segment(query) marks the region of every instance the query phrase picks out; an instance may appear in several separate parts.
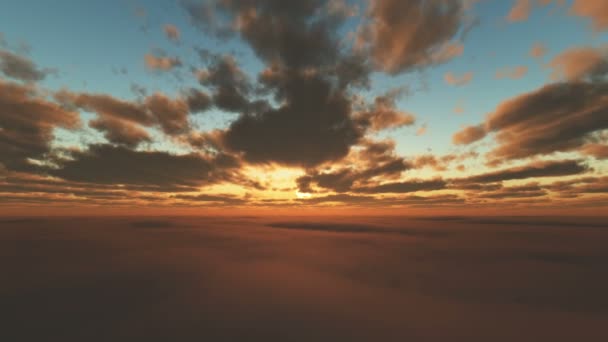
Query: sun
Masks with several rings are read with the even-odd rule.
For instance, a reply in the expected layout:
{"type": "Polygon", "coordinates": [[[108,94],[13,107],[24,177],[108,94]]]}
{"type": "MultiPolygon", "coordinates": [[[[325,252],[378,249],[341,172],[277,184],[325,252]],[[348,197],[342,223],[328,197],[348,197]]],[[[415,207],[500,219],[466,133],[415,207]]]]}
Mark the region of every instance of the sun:
{"type": "Polygon", "coordinates": [[[295,194],[296,194],[296,198],[301,199],[306,199],[311,198],[312,195],[309,193],[302,192],[296,191],[295,194]]]}

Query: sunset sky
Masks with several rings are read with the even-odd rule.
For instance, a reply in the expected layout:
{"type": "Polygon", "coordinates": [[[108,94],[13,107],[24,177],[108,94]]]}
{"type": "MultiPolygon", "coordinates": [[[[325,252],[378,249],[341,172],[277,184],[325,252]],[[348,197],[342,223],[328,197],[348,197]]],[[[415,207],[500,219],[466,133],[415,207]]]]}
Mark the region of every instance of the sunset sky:
{"type": "Polygon", "coordinates": [[[418,213],[427,214],[540,213],[601,214],[608,203],[608,0],[318,0],[296,1],[272,0],[163,1],[127,0],[96,1],[60,0],[52,1],[8,0],[0,11],[0,214],[251,213],[418,213]]]}

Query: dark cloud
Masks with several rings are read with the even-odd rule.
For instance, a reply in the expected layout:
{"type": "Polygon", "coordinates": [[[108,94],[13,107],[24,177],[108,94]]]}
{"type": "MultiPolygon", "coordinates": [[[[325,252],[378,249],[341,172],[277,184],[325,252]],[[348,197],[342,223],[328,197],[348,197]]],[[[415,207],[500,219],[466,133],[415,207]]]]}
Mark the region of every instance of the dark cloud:
{"type": "Polygon", "coordinates": [[[235,59],[231,56],[224,56],[215,58],[212,64],[205,70],[200,70],[197,75],[199,81],[202,85],[210,87],[213,91],[212,98],[215,105],[219,108],[227,111],[238,112],[244,112],[248,111],[250,105],[249,96],[252,89],[252,85],[248,77],[238,66],[235,59]]]}
{"type": "Polygon", "coordinates": [[[590,169],[586,165],[582,164],[580,160],[564,160],[560,161],[533,162],[522,166],[505,169],[473,176],[459,180],[462,181],[477,183],[488,183],[519,179],[523,179],[541,177],[554,177],[581,174],[586,172],[590,169]]]}
{"type": "Polygon", "coordinates": [[[411,168],[411,164],[401,157],[397,156],[394,152],[395,142],[390,140],[381,141],[363,140],[359,149],[355,152],[351,153],[352,162],[348,166],[344,166],[330,171],[308,170],[307,174],[298,178],[296,181],[299,191],[307,193],[315,192],[312,185],[320,188],[337,192],[344,192],[352,190],[352,188],[363,185],[378,179],[385,179],[398,178],[405,171],[411,168]]]}
{"type": "Polygon", "coordinates": [[[69,129],[74,129],[80,127],[80,119],[78,113],[67,110],[37,95],[33,88],[0,80],[0,163],[9,169],[27,169],[32,167],[28,159],[41,160],[49,151],[49,144],[53,138],[53,131],[57,126],[69,129]]]}
{"type": "Polygon", "coordinates": [[[210,108],[212,103],[211,99],[208,94],[199,90],[193,88],[189,88],[185,93],[185,99],[187,103],[191,113],[200,113],[205,111],[210,108]]]}
{"type": "Polygon", "coordinates": [[[443,0],[416,0],[412,1],[390,0],[372,0],[370,3],[368,23],[360,28],[357,39],[357,43],[360,47],[369,48],[372,57],[378,68],[390,73],[396,73],[440,63],[450,59],[462,53],[462,46],[452,40],[460,30],[463,23],[463,6],[461,1],[443,0]]]}
{"type": "Polygon", "coordinates": [[[220,195],[202,194],[197,195],[176,195],[171,197],[173,198],[183,200],[188,202],[212,204],[223,205],[241,205],[246,204],[249,202],[247,199],[241,198],[231,195],[224,194],[220,195]]]}
{"type": "MultiPolygon", "coordinates": [[[[355,120],[352,114],[352,99],[347,89],[368,85],[367,77],[370,70],[365,57],[340,49],[338,30],[345,18],[344,11],[329,11],[325,9],[326,2],[317,0],[289,3],[271,0],[237,1],[213,2],[202,5],[187,4],[186,8],[192,19],[208,30],[210,23],[221,31],[223,27],[231,27],[252,49],[267,67],[259,76],[259,84],[262,91],[274,97],[277,108],[264,101],[254,101],[248,82],[232,59],[224,57],[201,74],[203,83],[214,90],[214,102],[219,108],[242,113],[219,138],[224,148],[241,153],[247,161],[255,163],[273,162],[290,165],[313,167],[323,163],[344,158],[372,124],[373,119],[355,120]]],[[[398,114],[384,120],[384,127],[406,124],[398,114]]]]}
{"type": "Polygon", "coordinates": [[[238,167],[238,163],[233,159],[224,155],[209,157],[197,154],[175,155],[165,152],[157,152],[135,151],[119,146],[103,145],[90,145],[87,151],[75,151],[70,154],[70,159],[59,160],[60,168],[47,171],[53,175],[71,181],[105,184],[146,185],[162,186],[166,185],[177,186],[199,186],[228,180],[231,176],[229,170],[238,167]]]}
{"type": "Polygon", "coordinates": [[[474,197],[480,199],[492,199],[497,200],[517,198],[527,198],[542,197],[547,195],[547,192],[540,187],[537,183],[533,183],[525,185],[506,187],[500,189],[495,191],[480,193],[482,194],[475,194],[474,197]]]}
{"type": "Polygon", "coordinates": [[[47,69],[43,70],[39,69],[32,61],[24,57],[5,50],[0,50],[0,70],[5,76],[22,81],[41,81],[52,71],[47,69]]]}
{"type": "Polygon", "coordinates": [[[581,178],[577,178],[564,181],[559,181],[543,186],[546,189],[556,193],[563,197],[571,198],[586,194],[608,194],[608,177],[583,177],[581,178]]]}
{"type": "Polygon", "coordinates": [[[397,182],[385,183],[373,186],[363,187],[352,190],[359,193],[370,193],[374,194],[385,193],[407,193],[421,191],[432,191],[446,189],[447,184],[444,180],[438,179],[433,180],[412,180],[397,182]]]}

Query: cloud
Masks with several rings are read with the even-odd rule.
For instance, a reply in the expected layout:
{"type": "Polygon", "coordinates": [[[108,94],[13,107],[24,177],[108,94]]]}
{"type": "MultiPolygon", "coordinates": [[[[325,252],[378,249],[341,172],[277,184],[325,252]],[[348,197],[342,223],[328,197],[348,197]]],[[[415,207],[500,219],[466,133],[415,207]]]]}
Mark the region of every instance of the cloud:
{"type": "Polygon", "coordinates": [[[529,52],[529,55],[534,58],[542,58],[546,54],[547,50],[546,46],[544,44],[537,42],[538,43],[534,43],[529,52]]]}
{"type": "Polygon", "coordinates": [[[186,102],[189,108],[192,113],[200,113],[205,111],[209,109],[212,105],[212,101],[208,94],[199,90],[192,88],[185,91],[185,96],[186,102]]]}
{"type": "Polygon", "coordinates": [[[252,85],[247,75],[239,68],[235,59],[231,56],[223,56],[214,59],[212,64],[207,69],[199,71],[197,75],[199,81],[202,85],[210,87],[213,91],[212,98],[214,104],[219,108],[227,111],[238,112],[247,112],[251,104],[248,98],[252,90],[252,85]]]}
{"type": "Polygon", "coordinates": [[[430,167],[437,171],[443,171],[447,170],[450,163],[457,162],[461,162],[467,159],[477,157],[478,155],[475,151],[470,151],[460,154],[448,154],[441,156],[437,156],[429,153],[416,156],[411,162],[413,168],[417,169],[421,169],[426,167],[430,167]]]}
{"type": "Polygon", "coordinates": [[[419,127],[416,131],[416,136],[421,136],[426,134],[427,132],[427,124],[423,124],[423,125],[419,127]]]}
{"type": "Polygon", "coordinates": [[[508,67],[502,68],[497,71],[495,77],[498,79],[508,78],[515,79],[519,79],[526,75],[528,71],[528,67],[526,66],[520,65],[522,66],[508,67]]]}
{"type": "Polygon", "coordinates": [[[591,20],[593,29],[596,31],[602,31],[608,29],[608,3],[603,0],[574,0],[571,7],[570,12],[575,15],[588,18],[591,20]]]}
{"type": "Polygon", "coordinates": [[[107,137],[113,137],[118,138],[110,141],[117,142],[122,139],[133,143],[137,140],[145,140],[145,130],[139,125],[148,127],[157,126],[167,135],[176,135],[188,132],[190,128],[188,119],[190,111],[200,111],[204,109],[205,94],[199,91],[187,91],[182,97],[170,98],[162,93],[157,92],[134,102],[122,100],[105,94],[83,93],[74,93],[67,91],[55,92],[55,98],[65,106],[82,109],[88,111],[97,113],[99,117],[91,127],[105,132],[107,137]],[[119,122],[129,126],[124,128],[119,127],[119,122]],[[130,138],[126,138],[128,133],[136,134],[130,138]]]}
{"type": "Polygon", "coordinates": [[[223,194],[219,195],[203,194],[197,195],[176,195],[171,197],[173,198],[183,200],[188,202],[201,203],[211,204],[226,205],[240,205],[247,204],[249,201],[243,198],[239,198],[233,195],[223,194]]]}
{"type": "Polygon", "coordinates": [[[480,193],[473,196],[477,199],[489,199],[496,200],[528,198],[534,198],[543,197],[547,195],[547,191],[543,190],[537,183],[531,183],[524,185],[519,186],[505,187],[500,189],[496,191],[480,193]]]}
{"type": "Polygon", "coordinates": [[[388,140],[381,141],[363,140],[357,151],[352,151],[343,163],[345,166],[336,165],[335,169],[321,171],[312,169],[307,171],[306,175],[299,177],[296,181],[300,192],[309,193],[317,192],[310,186],[314,185],[319,188],[339,192],[344,192],[349,191],[356,187],[378,180],[398,178],[403,172],[411,168],[411,164],[401,157],[397,156],[394,151],[395,145],[394,141],[388,140]]]}
{"type": "Polygon", "coordinates": [[[104,184],[147,185],[160,186],[200,186],[229,180],[231,176],[230,170],[235,170],[239,165],[237,161],[227,155],[206,156],[198,154],[176,155],[167,152],[153,151],[136,151],[120,146],[98,144],[100,145],[90,145],[86,151],[71,151],[70,158],[57,160],[60,168],[47,170],[51,175],[70,181],[104,184]]]}
{"type": "Polygon", "coordinates": [[[517,22],[527,20],[530,13],[532,9],[532,4],[531,0],[515,0],[514,4],[507,16],[507,20],[510,22],[517,22]]]}
{"type": "Polygon", "coordinates": [[[496,160],[516,159],[548,154],[559,151],[569,151],[582,147],[592,133],[608,128],[608,122],[604,114],[608,108],[607,96],[608,90],[608,84],[602,83],[578,83],[560,83],[547,85],[537,90],[517,96],[500,104],[493,113],[489,114],[484,123],[478,126],[470,126],[454,135],[453,141],[458,144],[468,144],[483,138],[486,134],[494,132],[498,146],[491,151],[489,156],[496,160]]]}
{"type": "Polygon", "coordinates": [[[143,142],[151,142],[151,138],[147,131],[140,126],[129,121],[110,117],[99,117],[89,122],[89,126],[104,133],[104,137],[110,142],[134,148],[139,144],[143,142]]]}
{"type": "Polygon", "coordinates": [[[562,160],[559,161],[533,162],[522,166],[505,169],[473,176],[458,181],[462,181],[476,183],[489,183],[511,180],[544,177],[554,177],[581,174],[586,172],[590,169],[586,165],[582,164],[580,160],[562,160]]]}
{"type": "Polygon", "coordinates": [[[359,113],[355,119],[366,127],[369,127],[371,131],[376,132],[387,129],[413,125],[415,122],[415,116],[412,114],[397,110],[396,105],[396,99],[400,96],[402,96],[402,90],[397,89],[375,98],[374,103],[370,110],[359,113]]]}
{"type": "Polygon", "coordinates": [[[182,66],[181,60],[177,57],[159,56],[149,53],[144,56],[145,66],[151,70],[168,71],[174,68],[182,66]]]}
{"type": "Polygon", "coordinates": [[[444,75],[444,79],[447,84],[457,86],[465,85],[471,82],[473,78],[473,72],[466,72],[459,76],[452,73],[452,72],[448,72],[444,75]]]}
{"type": "Polygon", "coordinates": [[[608,159],[608,145],[604,144],[593,143],[589,143],[581,147],[580,151],[582,154],[594,157],[594,158],[603,160],[608,159]]]}
{"type": "Polygon", "coordinates": [[[178,28],[174,25],[170,24],[166,24],[163,28],[164,32],[168,39],[169,39],[175,42],[179,42],[180,38],[180,32],[178,28]]]}
{"type": "Polygon", "coordinates": [[[557,80],[574,81],[579,81],[588,79],[595,80],[605,77],[608,72],[608,45],[601,48],[585,47],[574,47],[567,50],[554,57],[549,63],[549,67],[553,68],[552,78],[557,80]]]}
{"type": "Polygon", "coordinates": [[[421,191],[427,191],[442,190],[446,188],[447,184],[444,180],[438,179],[432,180],[410,180],[406,181],[385,183],[373,186],[370,186],[353,189],[354,192],[371,194],[390,193],[407,193],[421,191]]]}
{"type": "Polygon", "coordinates": [[[487,135],[486,131],[482,124],[477,126],[468,126],[463,129],[455,134],[453,136],[452,140],[454,144],[461,145],[467,145],[482,139],[487,135]]]}
{"type": "Polygon", "coordinates": [[[60,127],[68,129],[76,129],[81,125],[78,113],[68,110],[46,100],[36,92],[34,88],[0,80],[0,162],[7,168],[11,170],[29,169],[33,166],[27,161],[31,159],[37,160],[42,159],[49,151],[49,144],[53,138],[53,132],[56,127],[60,127]]]}
{"type": "Polygon", "coordinates": [[[462,53],[462,45],[452,41],[463,24],[463,6],[460,1],[438,0],[424,1],[374,0],[370,2],[368,22],[359,28],[357,43],[360,47],[368,48],[377,67],[392,74],[444,62],[462,53]]]}
{"type": "Polygon", "coordinates": [[[24,57],[5,50],[0,50],[0,71],[6,76],[18,80],[31,82],[42,80],[52,71],[47,69],[41,70],[30,60],[24,57]]]}
{"type": "Polygon", "coordinates": [[[144,106],[150,111],[152,116],[155,117],[163,132],[169,135],[174,135],[184,133],[189,130],[188,116],[189,112],[189,108],[187,103],[181,99],[172,99],[161,93],[155,93],[145,99],[144,106]]]}
{"type": "Polygon", "coordinates": [[[358,142],[364,135],[368,122],[357,122],[352,115],[351,97],[346,88],[365,86],[369,71],[365,59],[340,47],[337,31],[345,17],[323,10],[324,4],[320,1],[284,4],[275,1],[259,0],[209,3],[208,12],[216,21],[203,23],[199,6],[187,5],[186,9],[193,20],[206,30],[217,33],[227,27],[240,36],[267,67],[258,76],[260,91],[274,99],[274,106],[264,99],[256,99],[244,77],[233,58],[224,57],[215,61],[199,75],[203,84],[212,88],[214,104],[223,109],[239,113],[239,117],[228,126],[218,137],[222,147],[241,155],[250,163],[278,163],[287,165],[313,167],[322,163],[341,159],[349,153],[350,147],[358,142]]]}

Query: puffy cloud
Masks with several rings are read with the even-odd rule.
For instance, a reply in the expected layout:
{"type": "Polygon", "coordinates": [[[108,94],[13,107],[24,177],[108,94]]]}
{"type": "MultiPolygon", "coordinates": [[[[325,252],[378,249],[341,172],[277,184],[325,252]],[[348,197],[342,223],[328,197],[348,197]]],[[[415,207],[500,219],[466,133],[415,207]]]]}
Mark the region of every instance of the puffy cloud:
{"type": "MultiPolygon", "coordinates": [[[[212,2],[208,4],[215,21],[214,28],[229,27],[247,43],[268,68],[259,75],[259,82],[265,93],[274,96],[276,107],[263,100],[255,100],[244,75],[231,58],[220,58],[199,75],[202,83],[212,88],[214,105],[224,109],[237,112],[241,115],[218,137],[224,148],[241,153],[246,160],[255,163],[278,163],[290,165],[315,166],[325,162],[343,158],[365,133],[367,122],[357,122],[352,115],[351,97],[346,88],[365,86],[368,72],[365,59],[349,52],[341,50],[337,30],[345,17],[321,10],[326,6],[322,1],[287,3],[268,0],[246,1],[212,2]],[[229,24],[221,23],[223,19],[227,20],[229,24]]],[[[192,20],[201,21],[200,8],[187,5],[192,20]]],[[[210,23],[200,24],[208,29],[210,23]]]]}
{"type": "Polygon", "coordinates": [[[185,97],[171,98],[161,93],[155,93],[136,102],[127,101],[103,94],[75,93],[67,91],[60,91],[55,94],[55,98],[65,106],[82,109],[88,111],[97,113],[100,118],[90,126],[105,132],[107,138],[112,137],[113,142],[128,142],[132,144],[138,141],[145,141],[147,135],[140,125],[148,127],[157,125],[165,134],[174,135],[185,133],[190,129],[188,117],[190,111],[199,111],[204,109],[204,93],[197,91],[187,91],[185,97]],[[120,127],[123,123],[126,127],[120,127]]]}
{"type": "Polygon", "coordinates": [[[451,72],[447,72],[444,76],[444,79],[447,84],[452,85],[458,86],[465,85],[471,82],[473,78],[473,72],[466,72],[459,76],[451,72]]]}
{"type": "Polygon", "coordinates": [[[15,79],[23,81],[39,81],[44,79],[51,70],[46,69],[42,70],[37,67],[32,61],[24,57],[5,50],[0,50],[0,72],[6,76],[15,79]]]}
{"type": "Polygon", "coordinates": [[[185,132],[189,129],[188,118],[189,108],[187,103],[181,99],[172,99],[161,93],[155,93],[145,99],[144,106],[149,110],[151,114],[157,121],[163,131],[164,132],[169,135],[174,135],[185,132]]]}
{"type": "Polygon", "coordinates": [[[211,107],[212,101],[208,94],[199,90],[192,88],[185,91],[185,96],[186,102],[189,108],[191,113],[200,113],[205,111],[211,107]]]}
{"type": "Polygon", "coordinates": [[[528,71],[528,67],[526,66],[520,65],[522,66],[508,67],[502,68],[497,71],[495,77],[498,79],[508,78],[515,79],[519,79],[526,75],[528,71]]]}
{"type": "Polygon", "coordinates": [[[249,96],[252,89],[252,86],[248,77],[238,66],[235,59],[231,56],[222,56],[214,59],[213,64],[209,66],[206,70],[199,70],[197,74],[199,82],[203,85],[210,87],[213,91],[212,97],[214,103],[218,108],[229,111],[238,112],[244,112],[248,111],[250,105],[249,96]]]}
{"type": "Polygon", "coordinates": [[[162,56],[158,56],[154,54],[149,53],[144,56],[145,66],[151,70],[167,71],[177,67],[180,67],[182,64],[181,60],[177,57],[162,56]]]}
{"type": "Polygon", "coordinates": [[[608,46],[601,47],[603,48],[583,47],[574,47],[567,50],[554,57],[548,65],[553,69],[552,77],[555,79],[570,81],[578,81],[587,79],[596,80],[605,77],[608,72],[608,46]]]}
{"type": "Polygon", "coordinates": [[[168,39],[177,42],[180,40],[180,32],[178,28],[174,25],[170,24],[166,24],[163,28],[164,32],[168,39]]]}
{"type": "Polygon", "coordinates": [[[391,128],[400,128],[398,127],[413,125],[415,122],[415,116],[409,113],[399,111],[396,107],[396,99],[403,94],[401,89],[400,89],[390,91],[386,94],[376,97],[373,105],[370,110],[359,113],[356,117],[357,121],[375,132],[391,128]]]}
{"type": "Polygon", "coordinates": [[[580,16],[589,18],[591,20],[593,29],[596,31],[602,31],[608,29],[608,3],[603,0],[574,0],[570,11],[572,14],[580,16]]]}
{"type": "Polygon", "coordinates": [[[463,23],[463,6],[461,1],[441,0],[419,0],[411,1],[389,0],[372,0],[370,4],[368,22],[360,28],[357,39],[358,47],[368,47],[372,57],[378,67],[386,72],[395,73],[418,68],[443,62],[462,53],[462,45],[452,41],[463,23]]]}
{"type": "Polygon", "coordinates": [[[37,95],[32,87],[20,85],[0,80],[0,161],[7,169],[30,169],[29,159],[42,159],[49,151],[49,144],[53,138],[53,132],[56,127],[61,127],[69,129],[74,129],[80,127],[80,118],[78,113],[68,110],[37,95]]]}

